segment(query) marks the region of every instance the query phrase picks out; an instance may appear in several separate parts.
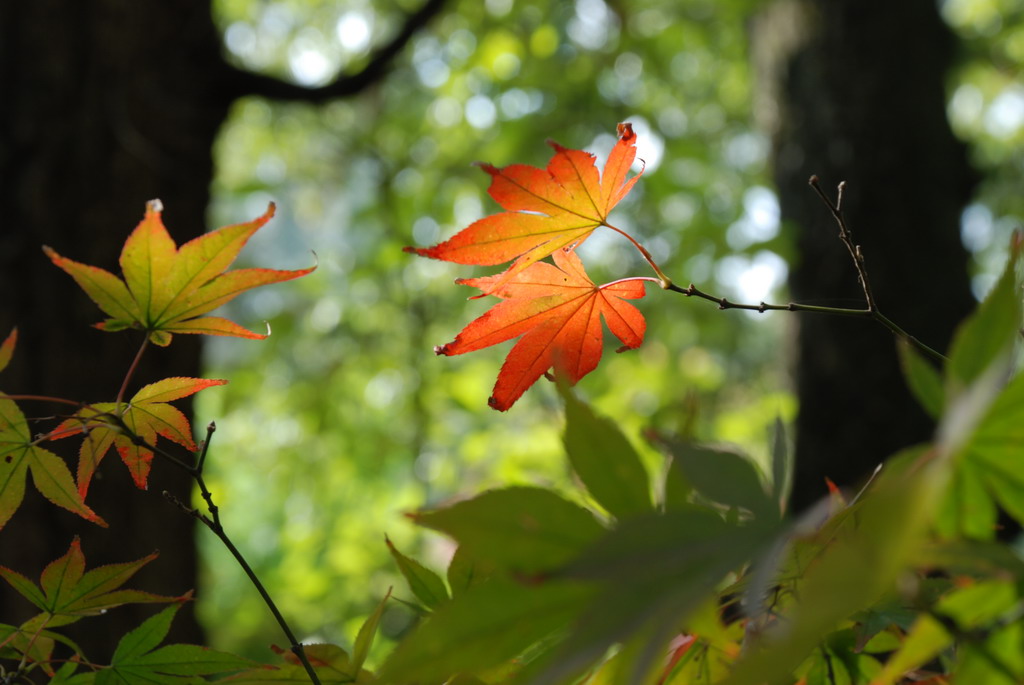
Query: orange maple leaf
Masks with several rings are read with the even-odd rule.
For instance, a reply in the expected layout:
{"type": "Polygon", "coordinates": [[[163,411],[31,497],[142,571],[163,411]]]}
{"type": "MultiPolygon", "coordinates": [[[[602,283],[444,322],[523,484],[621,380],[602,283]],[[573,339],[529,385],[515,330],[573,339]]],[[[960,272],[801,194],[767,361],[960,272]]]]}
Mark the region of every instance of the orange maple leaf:
{"type": "Polygon", "coordinates": [[[516,260],[502,275],[490,281],[481,296],[490,294],[534,263],[564,247],[581,244],[597,227],[607,224],[609,213],[632,188],[641,174],[626,179],[635,157],[635,135],[629,123],[618,124],[619,141],[612,149],[601,176],[594,163],[595,155],[579,150],[571,150],[549,141],[556,152],[545,170],[518,163],[499,169],[486,163],[480,166],[493,177],[488,193],[507,211],[478,220],[448,240],[430,248],[404,248],[407,252],[451,262],[475,265],[495,265],[516,260]]]}
{"type": "Polygon", "coordinates": [[[553,253],[554,265],[537,261],[507,278],[507,272],[494,276],[456,280],[458,284],[470,285],[504,300],[465,327],[452,342],[435,348],[436,354],[451,356],[477,350],[521,336],[506,358],[488,403],[493,408],[505,412],[544,373],[553,368],[574,384],[598,365],[603,347],[602,316],[611,331],[623,344],[619,351],[636,348],[642,343],[646,325],[641,312],[624,300],[642,298],[645,293],[644,281],[658,282],[652,278],[630,278],[598,286],[588,277],[579,258],[573,250],[562,248],[553,253]]]}
{"type": "Polygon", "coordinates": [[[95,325],[102,330],[111,331],[134,328],[146,331],[151,342],[164,347],[170,343],[173,333],[207,334],[262,339],[265,335],[255,333],[221,317],[202,316],[251,288],[296,278],[311,273],[316,267],[291,271],[252,268],[226,271],[250,237],[274,215],[275,207],[272,202],[265,214],[251,222],[224,227],[201,236],[177,247],[164,226],[161,218],[162,206],[158,199],[147,203],[145,216],[125,242],[119,260],[124,280],[103,269],[73,261],[58,254],[48,246],[43,248],[54,264],[69,273],[86,293],[110,318],[95,325]]]}

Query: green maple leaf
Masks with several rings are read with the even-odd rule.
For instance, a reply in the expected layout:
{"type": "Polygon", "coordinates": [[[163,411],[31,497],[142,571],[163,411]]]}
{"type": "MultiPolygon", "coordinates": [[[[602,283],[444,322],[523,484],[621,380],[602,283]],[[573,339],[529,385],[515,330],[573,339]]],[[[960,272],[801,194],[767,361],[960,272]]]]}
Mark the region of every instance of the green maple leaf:
{"type": "Polygon", "coordinates": [[[23,501],[27,476],[31,473],[34,485],[45,497],[55,504],[102,526],[108,525],[84,501],[64,460],[55,454],[39,446],[31,431],[27,420],[14,401],[0,392],[0,529],[4,526],[23,501]]]}
{"type": "Polygon", "coordinates": [[[276,207],[271,202],[265,214],[251,222],[228,226],[206,234],[177,247],[164,226],[161,218],[162,206],[157,199],[147,204],[145,216],[125,242],[119,259],[124,280],[103,269],[73,261],[60,255],[48,247],[42,248],[53,263],[71,275],[87,294],[110,318],[96,325],[100,330],[113,331],[131,328],[147,331],[150,342],[163,346],[170,344],[173,333],[208,334],[261,339],[267,336],[252,332],[224,318],[204,315],[249,289],[306,275],[317,267],[288,271],[253,268],[226,271],[250,237],[273,216],[276,207]]]}
{"type": "Polygon", "coordinates": [[[122,637],[113,655],[110,667],[96,672],[95,685],[119,685],[127,683],[162,683],[170,685],[180,685],[187,683],[205,682],[201,676],[237,671],[253,666],[253,662],[235,655],[196,645],[182,644],[158,646],[167,633],[180,604],[168,607],[122,637]]]}
{"type": "Polygon", "coordinates": [[[116,448],[138,487],[145,490],[154,452],[134,439],[151,446],[155,445],[158,435],[166,438],[193,452],[199,450],[193,439],[190,424],[186,416],[167,402],[188,396],[210,386],[227,384],[226,380],[175,377],[162,380],[145,386],[136,393],[130,401],[119,406],[112,402],[86,405],[54,430],[50,435],[53,440],[85,432],[86,436],[80,450],[78,470],[78,492],[84,497],[97,466],[112,446],[116,448]]]}
{"type": "Polygon", "coordinates": [[[119,588],[141,568],[157,557],[155,552],[136,561],[102,566],[86,571],[86,561],[77,536],[72,542],[67,553],[46,566],[41,575],[38,585],[16,571],[0,566],[0,576],[20,594],[44,612],[21,625],[22,632],[70,624],[86,616],[98,615],[111,608],[130,603],[180,602],[189,598],[191,593],[178,597],[168,597],[141,591],[119,588]]]}

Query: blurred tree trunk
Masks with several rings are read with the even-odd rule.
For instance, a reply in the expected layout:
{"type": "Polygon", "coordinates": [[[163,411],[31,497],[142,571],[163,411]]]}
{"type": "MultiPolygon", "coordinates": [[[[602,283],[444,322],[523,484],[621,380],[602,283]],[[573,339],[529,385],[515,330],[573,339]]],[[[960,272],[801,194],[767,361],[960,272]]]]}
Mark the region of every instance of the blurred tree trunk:
{"type": "MultiPolygon", "coordinates": [[[[104,317],[67,275],[52,266],[39,249],[43,243],[74,259],[118,272],[120,246],[143,214],[146,200],[159,197],[166,204],[165,221],[178,243],[204,232],[212,169],[211,146],[231,102],[214,91],[215,66],[221,63],[219,38],[206,3],[189,0],[161,0],[154,2],[36,0],[3,3],[0,15],[0,81],[7,105],[0,112],[0,204],[3,208],[0,242],[0,290],[3,294],[2,335],[17,324],[21,336],[13,363],[0,380],[5,392],[46,394],[87,401],[112,400],[142,338],[131,333],[107,334],[89,327],[104,317]]],[[[0,563],[36,579],[46,563],[65,552],[74,535],[80,535],[88,565],[134,560],[160,548],[162,555],[131,581],[131,586],[164,594],[179,594],[197,586],[193,521],[161,497],[165,489],[188,502],[191,482],[184,474],[156,460],[149,492],[137,491],[116,455],[109,455],[89,493],[89,502],[112,526],[105,531],[46,502],[29,484],[24,505],[0,533],[0,563]]],[[[89,657],[102,663],[109,657],[117,637],[153,613],[153,607],[134,605],[111,610],[108,616],[81,622],[73,635],[89,657]]],[[[199,376],[199,340],[179,335],[171,348],[149,350],[132,389],[170,375],[199,376]]],[[[189,606],[176,619],[171,639],[195,642],[204,638],[189,606]]],[[[0,588],[0,605],[8,622],[30,607],[5,586],[0,588]]],[[[44,416],[62,409],[39,403],[21,403],[27,416],[44,416]]],[[[74,456],[77,446],[70,440],[52,447],[66,456],[74,456]]]]}
{"type": "MultiPolygon", "coordinates": [[[[879,310],[934,349],[945,352],[955,324],[973,308],[966,271],[966,255],[959,238],[959,216],[975,183],[961,143],[954,138],[946,118],[944,83],[956,45],[933,0],[906,0],[894,3],[877,0],[781,0],[758,20],[754,55],[765,87],[757,108],[773,131],[774,169],[783,218],[796,233],[797,259],[791,267],[790,283],[793,301],[859,308],[865,302],[850,257],[837,238],[837,228],[824,204],[807,185],[814,173],[831,196],[840,180],[847,182],[842,206],[856,243],[862,246],[879,310]]],[[[929,438],[934,426],[912,400],[901,377],[893,335],[876,323],[828,316],[799,315],[794,364],[800,410],[795,435],[797,462],[793,506],[803,509],[826,493],[824,477],[844,486],[861,482],[877,465],[900,448],[929,438]]]]}

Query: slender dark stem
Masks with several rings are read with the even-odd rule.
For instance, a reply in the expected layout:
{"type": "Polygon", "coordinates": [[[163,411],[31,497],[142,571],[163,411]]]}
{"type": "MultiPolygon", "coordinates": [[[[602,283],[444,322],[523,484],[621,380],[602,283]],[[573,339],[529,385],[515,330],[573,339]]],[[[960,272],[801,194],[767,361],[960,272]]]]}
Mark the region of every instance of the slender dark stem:
{"type": "Polygon", "coordinates": [[[762,313],[768,311],[790,311],[823,313],[837,315],[851,316],[863,318],[870,318],[870,312],[863,309],[849,309],[810,305],[797,303],[777,304],[770,304],[763,301],[757,304],[748,304],[731,302],[727,298],[715,296],[702,291],[692,284],[685,288],[672,284],[666,289],[691,297],[695,297],[709,301],[718,305],[719,309],[738,309],[754,311],[762,313]]]}
{"type": "Polygon", "coordinates": [[[821,648],[822,655],[827,667],[827,674],[830,685],[836,685],[836,678],[831,656],[829,652],[826,648],[822,647],[821,648]]]}
{"type": "Polygon", "coordinates": [[[763,301],[757,304],[735,303],[723,297],[718,297],[701,291],[692,284],[685,288],[670,283],[668,290],[682,294],[688,297],[695,297],[715,303],[721,309],[739,309],[763,313],[769,311],[784,311],[816,313],[870,319],[877,321],[899,337],[911,344],[923,353],[940,364],[946,361],[946,357],[908,333],[877,310],[841,308],[811,305],[791,302],[784,304],[770,304],[763,301]]]}
{"type": "Polygon", "coordinates": [[[255,588],[282,630],[289,642],[291,650],[300,661],[313,685],[322,685],[320,680],[308,659],[303,648],[258,576],[225,531],[219,516],[219,509],[215,503],[202,475],[202,471],[213,434],[217,428],[212,421],[207,428],[207,433],[195,467],[191,466],[150,444],[132,432],[121,422],[120,424],[126,435],[136,444],[150,450],[186,470],[195,481],[210,513],[208,516],[179,500],[171,494],[165,491],[164,496],[213,532],[228,550],[255,588]]]}
{"type": "Polygon", "coordinates": [[[17,401],[35,401],[57,403],[76,407],[81,407],[82,403],[58,397],[29,394],[4,394],[5,398],[17,401]]]}
{"type": "Polygon", "coordinates": [[[216,426],[215,422],[211,422],[207,428],[207,434],[202,446],[198,461],[193,474],[198,486],[212,518],[212,522],[218,528],[222,528],[219,515],[219,509],[213,500],[212,495],[206,486],[202,471],[213,434],[216,430],[216,426]]]}
{"type": "Polygon", "coordinates": [[[699,290],[691,283],[686,289],[676,285],[662,275],[645,250],[624,233],[638,247],[662,278],[662,287],[689,297],[696,297],[716,303],[720,309],[742,309],[763,313],[767,311],[789,311],[818,313],[871,319],[877,322],[939,364],[943,364],[947,358],[906,331],[879,311],[869,280],[861,247],[853,242],[851,233],[842,212],[842,204],[845,182],[839,184],[835,201],[829,198],[822,189],[817,176],[812,176],[808,183],[828,208],[839,227],[839,238],[847,249],[854,264],[865,298],[866,308],[855,309],[808,305],[791,302],[783,305],[761,302],[757,304],[743,304],[730,302],[725,297],[717,297],[699,290]]]}
{"type": "Polygon", "coordinates": [[[946,362],[946,357],[914,337],[881,313],[876,302],[868,277],[865,261],[860,245],[855,244],[852,239],[852,235],[842,212],[842,202],[845,182],[841,182],[837,187],[837,193],[835,203],[830,199],[822,189],[817,176],[812,174],[808,183],[828,208],[839,228],[839,237],[849,252],[865,296],[867,310],[872,318],[940,364],[946,362]]]}
{"type": "Polygon", "coordinates": [[[837,188],[837,195],[834,203],[821,188],[817,175],[812,175],[809,180],[809,184],[819,197],[826,205],[839,227],[839,238],[847,249],[853,262],[858,275],[858,279],[864,294],[868,310],[873,312],[877,311],[877,306],[867,273],[864,259],[860,245],[855,244],[842,212],[842,200],[846,182],[841,182],[837,188]]]}
{"type": "Polygon", "coordinates": [[[196,518],[203,523],[217,536],[232,555],[252,583],[271,612],[289,641],[291,650],[301,662],[311,682],[315,685],[321,685],[319,678],[306,656],[302,645],[297,639],[271,597],[256,574],[241,553],[233,543],[219,523],[195,511],[196,518]]]}
{"type": "Polygon", "coordinates": [[[142,356],[148,345],[149,339],[147,335],[143,340],[123,380],[118,392],[115,405],[117,413],[121,412],[121,405],[131,378],[137,369],[142,356]]]}

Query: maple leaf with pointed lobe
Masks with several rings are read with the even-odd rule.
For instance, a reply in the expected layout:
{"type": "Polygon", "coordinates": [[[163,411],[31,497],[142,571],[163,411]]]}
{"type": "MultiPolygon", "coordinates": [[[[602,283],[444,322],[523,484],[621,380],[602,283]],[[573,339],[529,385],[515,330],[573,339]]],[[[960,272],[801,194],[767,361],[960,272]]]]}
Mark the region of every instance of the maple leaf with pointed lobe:
{"type": "Polygon", "coordinates": [[[275,206],[272,202],[265,213],[254,221],[225,227],[203,235],[177,247],[161,221],[162,206],[158,199],[147,203],[145,216],[125,242],[119,260],[124,280],[103,269],[73,261],[60,255],[48,247],[42,248],[53,263],[71,275],[87,294],[110,318],[95,325],[102,330],[111,331],[134,328],[146,331],[151,342],[161,346],[169,345],[173,333],[206,334],[261,339],[267,337],[248,330],[224,318],[204,315],[249,289],[306,275],[317,267],[288,271],[253,268],[226,271],[250,237],[274,215],[275,206]]]}
{"type": "Polygon", "coordinates": [[[112,402],[86,405],[73,416],[60,424],[50,435],[50,439],[58,439],[85,432],[85,438],[80,449],[77,478],[79,494],[84,497],[97,467],[112,445],[116,448],[122,460],[128,468],[137,487],[145,490],[154,452],[136,441],[123,429],[125,428],[147,445],[154,446],[158,435],[166,438],[193,452],[199,450],[193,439],[190,423],[184,413],[167,402],[188,396],[208,387],[227,384],[226,380],[175,377],[166,379],[144,386],[126,403],[121,404],[119,418],[117,404],[112,402]]]}
{"type": "Polygon", "coordinates": [[[537,261],[507,279],[506,274],[455,281],[498,297],[503,300],[465,327],[452,342],[434,349],[437,354],[450,356],[474,351],[521,336],[506,358],[488,403],[491,407],[501,411],[508,410],[527,388],[553,367],[573,384],[598,366],[603,350],[602,317],[611,331],[623,344],[619,351],[636,348],[642,343],[646,325],[641,312],[624,300],[642,298],[645,293],[644,281],[658,282],[651,278],[631,278],[598,286],[588,277],[578,256],[572,249],[560,249],[553,254],[554,265],[537,261]]]}
{"type": "MultiPolygon", "coordinates": [[[[101,526],[107,525],[84,501],[64,460],[55,454],[37,445],[40,441],[32,432],[30,424],[18,406],[9,396],[0,391],[0,530],[23,502],[27,478],[30,473],[36,489],[53,503],[101,526]]],[[[13,329],[0,346],[0,372],[9,364],[15,348],[17,339],[17,329],[13,329]]]]}
{"type": "Polygon", "coordinates": [[[121,588],[136,572],[159,556],[156,552],[135,561],[101,566],[86,571],[86,560],[81,548],[80,540],[76,535],[67,553],[47,565],[42,572],[38,585],[16,571],[0,566],[0,576],[20,594],[38,607],[43,613],[29,620],[38,624],[43,620],[48,627],[67,625],[87,616],[99,615],[112,608],[130,603],[153,603],[182,602],[191,598],[191,592],[179,597],[163,596],[141,591],[121,588]]]}
{"type": "Polygon", "coordinates": [[[545,170],[518,163],[500,169],[488,164],[480,165],[493,179],[487,192],[507,211],[478,220],[448,240],[430,248],[404,248],[408,252],[455,263],[488,266],[516,260],[502,275],[491,280],[481,296],[491,294],[530,265],[563,248],[580,244],[598,227],[607,223],[609,213],[632,188],[641,174],[626,179],[636,154],[635,144],[636,136],[629,123],[618,124],[618,143],[613,147],[601,175],[594,164],[595,156],[584,151],[568,149],[549,141],[556,152],[545,170]]]}
{"type": "Polygon", "coordinates": [[[27,419],[12,399],[0,392],[0,529],[4,526],[23,501],[27,476],[30,474],[37,490],[53,503],[99,525],[108,525],[84,501],[64,460],[55,454],[39,446],[27,419]]]}

